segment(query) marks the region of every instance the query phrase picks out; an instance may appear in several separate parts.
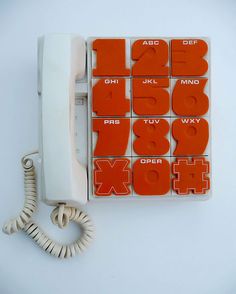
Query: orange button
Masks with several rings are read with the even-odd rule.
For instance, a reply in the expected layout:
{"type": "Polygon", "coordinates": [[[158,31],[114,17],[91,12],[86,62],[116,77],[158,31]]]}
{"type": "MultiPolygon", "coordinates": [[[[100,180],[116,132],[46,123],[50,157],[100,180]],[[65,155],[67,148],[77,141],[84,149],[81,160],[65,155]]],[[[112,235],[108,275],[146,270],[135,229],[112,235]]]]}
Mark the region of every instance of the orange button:
{"type": "Polygon", "coordinates": [[[130,111],[130,100],[126,98],[126,80],[121,78],[117,79],[110,79],[101,79],[93,86],[92,93],[92,97],[93,111],[99,116],[122,116],[126,114],[126,113],[130,111]]]}
{"type": "Polygon", "coordinates": [[[92,47],[95,52],[96,50],[96,68],[93,69],[93,76],[128,76],[131,70],[126,68],[126,50],[125,45],[126,47],[125,39],[95,39],[93,43],[92,47]]]}
{"type": "Polygon", "coordinates": [[[204,58],[208,50],[208,46],[206,42],[202,40],[198,39],[180,39],[176,40],[171,40],[171,48],[172,70],[172,76],[202,76],[207,72],[208,68],[208,63],[204,58]]]}
{"type": "Polygon", "coordinates": [[[94,156],[122,156],[126,154],[129,139],[130,129],[130,119],[126,118],[118,119],[112,119],[108,118],[104,119],[98,119],[93,119],[93,131],[97,133],[97,138],[96,145],[94,151],[94,156]]]}
{"type": "Polygon", "coordinates": [[[190,193],[197,194],[205,194],[210,188],[210,181],[207,175],[209,172],[209,162],[204,158],[192,158],[192,160],[187,158],[177,158],[172,165],[172,170],[175,177],[172,182],[173,186],[173,190],[178,194],[185,195],[190,193]]]}
{"type": "Polygon", "coordinates": [[[172,96],[172,107],[175,114],[183,116],[195,116],[204,115],[208,111],[209,105],[209,101],[208,96],[204,93],[204,89],[208,79],[182,79],[177,81],[175,85],[172,96]]]}
{"type": "Polygon", "coordinates": [[[168,90],[169,84],[169,79],[165,78],[134,78],[132,82],[133,88],[133,109],[136,114],[141,115],[161,115],[165,114],[169,111],[170,105],[170,99],[168,90]]]}
{"type": "Polygon", "coordinates": [[[166,154],[169,150],[170,145],[169,141],[166,137],[169,131],[169,124],[167,120],[158,118],[154,119],[150,119],[139,119],[134,122],[133,129],[134,133],[137,137],[133,143],[133,148],[136,154],[141,155],[161,155],[166,154]]]}
{"type": "Polygon", "coordinates": [[[202,155],[207,147],[209,136],[209,128],[208,123],[205,119],[201,118],[180,118],[175,120],[172,124],[172,133],[173,137],[176,141],[176,147],[173,154],[176,155],[202,155]]]}
{"type": "Polygon", "coordinates": [[[132,68],[132,76],[168,76],[169,72],[168,61],[168,44],[166,41],[157,39],[152,40],[150,39],[147,40],[141,39],[134,42],[132,46],[132,60],[136,61],[132,68]]]}
{"type": "Polygon", "coordinates": [[[140,195],[163,195],[169,192],[170,188],[170,166],[169,162],[165,159],[161,158],[142,158],[137,160],[136,160],[133,166],[133,187],[135,192],[140,195]]]}
{"type": "Polygon", "coordinates": [[[94,194],[98,196],[109,196],[113,194],[119,196],[124,196],[130,194],[131,175],[131,171],[129,167],[130,161],[124,157],[119,159],[113,159],[115,160],[107,159],[96,159],[94,162],[95,167],[94,174],[94,182],[95,190],[94,194]]]}

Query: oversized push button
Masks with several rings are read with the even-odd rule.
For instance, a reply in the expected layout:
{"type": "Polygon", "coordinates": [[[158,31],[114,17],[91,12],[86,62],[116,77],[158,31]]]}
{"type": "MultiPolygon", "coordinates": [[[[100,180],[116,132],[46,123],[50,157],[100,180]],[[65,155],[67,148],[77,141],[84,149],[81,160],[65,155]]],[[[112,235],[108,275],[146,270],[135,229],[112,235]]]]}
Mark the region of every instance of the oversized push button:
{"type": "Polygon", "coordinates": [[[93,43],[92,47],[95,52],[96,50],[96,68],[93,69],[93,76],[128,76],[130,73],[130,69],[126,68],[126,46],[125,39],[95,39],[93,43]]]}
{"type": "Polygon", "coordinates": [[[158,39],[141,39],[135,41],[132,46],[132,58],[135,62],[132,68],[132,76],[168,76],[169,72],[168,61],[168,44],[166,41],[158,39]]]}
{"type": "Polygon", "coordinates": [[[167,120],[163,119],[155,118],[157,119],[139,119],[134,122],[133,128],[134,134],[138,137],[134,140],[133,147],[136,154],[141,155],[162,155],[166,154],[169,150],[170,145],[169,141],[166,137],[169,131],[169,124],[167,120]]]}
{"type": "Polygon", "coordinates": [[[133,108],[134,112],[138,115],[161,115],[165,114],[169,111],[170,105],[170,99],[168,90],[169,84],[169,79],[165,78],[134,78],[132,82],[133,88],[133,108]]]}
{"type": "Polygon", "coordinates": [[[96,159],[94,162],[95,168],[94,173],[94,177],[95,195],[100,196],[108,196],[112,195],[123,196],[130,194],[131,174],[131,170],[129,167],[130,162],[129,159],[123,158],[117,159],[96,159]]]}
{"type": "Polygon", "coordinates": [[[172,95],[172,108],[175,114],[182,116],[199,116],[203,115],[208,112],[209,105],[209,101],[208,96],[204,93],[204,89],[208,79],[203,79],[180,79],[176,81],[172,95]]]}
{"type": "Polygon", "coordinates": [[[108,79],[101,79],[93,86],[92,93],[92,107],[94,112],[99,116],[123,116],[130,111],[130,100],[126,98],[126,80],[122,78],[111,79],[107,78],[108,79]]]}
{"type": "Polygon", "coordinates": [[[208,176],[209,170],[209,162],[204,158],[192,158],[192,160],[187,158],[177,158],[175,162],[172,163],[172,170],[175,177],[173,180],[173,189],[177,194],[184,195],[191,193],[196,194],[205,194],[210,188],[210,180],[208,176]]]}
{"type": "Polygon", "coordinates": [[[165,159],[161,158],[143,158],[136,160],[133,166],[133,187],[135,192],[139,195],[164,195],[169,192],[171,183],[170,178],[170,166],[169,162],[165,159]]]}
{"type": "Polygon", "coordinates": [[[126,118],[118,119],[108,119],[110,118],[105,119],[93,118],[93,131],[97,133],[97,139],[94,151],[94,156],[122,156],[126,154],[129,139],[130,129],[130,119],[126,118]]]}
{"type": "Polygon", "coordinates": [[[171,41],[171,57],[172,63],[171,68],[172,76],[202,76],[207,73],[208,67],[208,62],[204,58],[207,53],[208,49],[208,45],[204,40],[196,39],[178,39],[171,41]]]}
{"type": "Polygon", "coordinates": [[[208,123],[205,119],[201,118],[181,118],[175,120],[172,124],[172,135],[176,142],[176,147],[173,153],[175,155],[202,155],[205,151],[208,143],[209,137],[209,127],[208,123]]]}

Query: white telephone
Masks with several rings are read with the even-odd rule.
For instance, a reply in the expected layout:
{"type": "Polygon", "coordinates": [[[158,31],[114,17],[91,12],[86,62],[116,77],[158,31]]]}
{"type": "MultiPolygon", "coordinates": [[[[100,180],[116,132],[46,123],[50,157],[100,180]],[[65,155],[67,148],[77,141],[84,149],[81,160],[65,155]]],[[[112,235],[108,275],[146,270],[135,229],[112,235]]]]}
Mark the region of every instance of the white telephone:
{"type": "Polygon", "coordinates": [[[63,228],[71,221],[78,223],[82,229],[81,237],[72,244],[62,245],[48,238],[31,219],[37,207],[37,196],[35,168],[29,154],[22,158],[25,181],[25,205],[19,216],[6,224],[3,229],[8,234],[23,230],[34,239],[37,244],[50,254],[62,258],[73,256],[87,247],[93,237],[93,225],[87,214],[79,208],[89,200],[114,199],[151,199],[208,199],[211,191],[210,184],[210,113],[209,38],[89,38],[86,43],[80,36],[61,34],[54,34],[39,38],[38,47],[38,91],[40,103],[40,133],[39,160],[39,182],[41,198],[46,204],[56,206],[51,215],[52,222],[63,228]]]}

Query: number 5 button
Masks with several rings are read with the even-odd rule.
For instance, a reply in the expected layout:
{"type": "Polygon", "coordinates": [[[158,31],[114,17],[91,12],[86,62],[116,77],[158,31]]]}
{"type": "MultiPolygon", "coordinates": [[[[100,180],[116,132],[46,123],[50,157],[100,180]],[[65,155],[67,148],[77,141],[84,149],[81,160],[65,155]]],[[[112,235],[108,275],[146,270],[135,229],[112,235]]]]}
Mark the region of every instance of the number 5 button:
{"type": "Polygon", "coordinates": [[[170,105],[170,99],[168,90],[169,86],[169,79],[165,78],[133,78],[132,84],[133,86],[133,108],[134,112],[138,115],[163,115],[169,112],[170,105]]]}

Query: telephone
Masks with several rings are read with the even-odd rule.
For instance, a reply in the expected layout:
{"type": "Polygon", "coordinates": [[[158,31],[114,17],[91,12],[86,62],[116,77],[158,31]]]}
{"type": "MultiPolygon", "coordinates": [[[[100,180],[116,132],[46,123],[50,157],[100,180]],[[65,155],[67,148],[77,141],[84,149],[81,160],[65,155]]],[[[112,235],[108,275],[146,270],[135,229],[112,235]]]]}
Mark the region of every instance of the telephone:
{"type": "Polygon", "coordinates": [[[22,158],[25,182],[25,204],[19,216],[5,224],[3,231],[9,234],[23,229],[41,247],[47,252],[57,257],[64,258],[73,256],[86,248],[93,238],[94,230],[93,225],[88,215],[79,208],[89,200],[102,201],[102,199],[127,199],[131,201],[135,199],[208,199],[211,193],[210,178],[210,109],[209,38],[89,38],[87,42],[79,36],[66,34],[53,34],[38,38],[38,90],[40,110],[40,133],[38,159],[38,177],[41,199],[48,205],[56,206],[51,215],[52,222],[63,229],[70,221],[74,221],[83,228],[80,238],[72,244],[62,245],[50,239],[31,219],[37,207],[36,175],[31,153],[22,158]]]}

